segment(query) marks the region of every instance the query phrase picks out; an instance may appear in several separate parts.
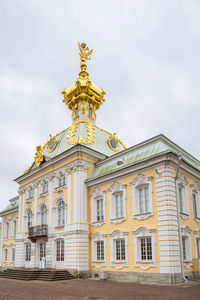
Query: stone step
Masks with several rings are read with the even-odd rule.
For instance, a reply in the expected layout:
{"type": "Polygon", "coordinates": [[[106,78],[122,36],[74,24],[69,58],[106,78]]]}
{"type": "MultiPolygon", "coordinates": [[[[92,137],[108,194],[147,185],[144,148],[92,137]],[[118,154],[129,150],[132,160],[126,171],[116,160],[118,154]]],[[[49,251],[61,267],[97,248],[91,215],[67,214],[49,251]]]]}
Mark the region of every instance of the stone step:
{"type": "Polygon", "coordinates": [[[67,270],[33,270],[15,269],[7,269],[7,270],[0,272],[0,277],[5,278],[15,279],[22,280],[35,280],[50,281],[65,280],[69,280],[74,279],[74,276],[70,274],[67,270]]]}

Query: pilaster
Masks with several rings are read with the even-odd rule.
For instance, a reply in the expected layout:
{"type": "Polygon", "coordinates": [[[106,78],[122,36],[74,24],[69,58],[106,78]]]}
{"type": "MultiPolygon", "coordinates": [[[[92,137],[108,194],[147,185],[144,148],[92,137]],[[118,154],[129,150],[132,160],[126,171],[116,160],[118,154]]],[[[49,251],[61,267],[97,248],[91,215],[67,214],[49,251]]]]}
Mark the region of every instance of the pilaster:
{"type": "Polygon", "coordinates": [[[156,184],[156,195],[157,203],[158,225],[158,229],[160,266],[160,273],[171,273],[169,274],[181,273],[180,264],[180,250],[179,243],[178,226],[177,211],[176,200],[175,177],[175,172],[174,168],[169,165],[164,165],[158,168],[157,167],[156,184]]]}

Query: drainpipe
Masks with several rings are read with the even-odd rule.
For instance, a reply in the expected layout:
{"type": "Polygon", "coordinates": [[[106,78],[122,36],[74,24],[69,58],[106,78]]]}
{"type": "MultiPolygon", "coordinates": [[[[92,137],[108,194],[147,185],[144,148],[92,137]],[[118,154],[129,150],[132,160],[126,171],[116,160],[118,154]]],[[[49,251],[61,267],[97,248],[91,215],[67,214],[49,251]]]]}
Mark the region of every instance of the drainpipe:
{"type": "Polygon", "coordinates": [[[180,167],[180,164],[182,159],[182,155],[179,153],[177,154],[178,158],[178,163],[176,172],[175,181],[176,189],[176,193],[177,211],[178,222],[179,240],[180,257],[181,267],[181,272],[182,278],[184,281],[188,281],[187,280],[186,276],[185,278],[184,267],[183,250],[182,239],[181,227],[180,212],[179,192],[178,183],[178,175],[180,167]]]}

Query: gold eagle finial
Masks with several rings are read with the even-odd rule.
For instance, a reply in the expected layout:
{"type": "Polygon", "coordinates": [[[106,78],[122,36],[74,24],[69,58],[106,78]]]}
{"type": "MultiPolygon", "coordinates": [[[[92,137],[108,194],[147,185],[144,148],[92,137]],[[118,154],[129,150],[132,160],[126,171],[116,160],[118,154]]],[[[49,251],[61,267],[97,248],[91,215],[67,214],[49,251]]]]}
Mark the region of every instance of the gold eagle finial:
{"type": "Polygon", "coordinates": [[[78,45],[80,50],[80,57],[81,61],[91,60],[90,59],[92,58],[88,57],[92,54],[93,50],[94,49],[90,50],[89,49],[85,43],[84,42],[80,44],[78,41],[78,45]]]}

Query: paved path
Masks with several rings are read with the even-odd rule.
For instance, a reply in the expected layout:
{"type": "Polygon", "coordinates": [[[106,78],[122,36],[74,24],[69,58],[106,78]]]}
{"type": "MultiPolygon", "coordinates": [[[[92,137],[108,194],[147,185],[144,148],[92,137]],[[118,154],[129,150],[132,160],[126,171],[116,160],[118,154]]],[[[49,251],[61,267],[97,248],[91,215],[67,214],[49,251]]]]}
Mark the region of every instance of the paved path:
{"type": "Polygon", "coordinates": [[[172,300],[176,299],[183,300],[200,300],[200,281],[190,284],[185,284],[177,286],[168,286],[148,285],[132,283],[119,282],[92,280],[75,280],[51,282],[35,281],[23,281],[0,278],[0,300],[67,300],[73,300],[77,299],[90,300],[116,300],[120,299],[149,300],[172,300]]]}

